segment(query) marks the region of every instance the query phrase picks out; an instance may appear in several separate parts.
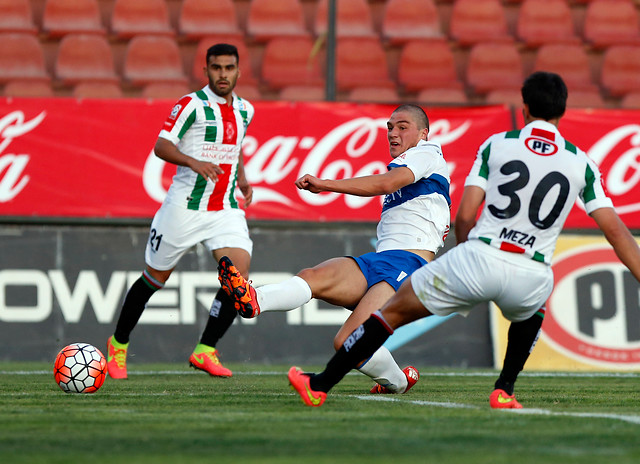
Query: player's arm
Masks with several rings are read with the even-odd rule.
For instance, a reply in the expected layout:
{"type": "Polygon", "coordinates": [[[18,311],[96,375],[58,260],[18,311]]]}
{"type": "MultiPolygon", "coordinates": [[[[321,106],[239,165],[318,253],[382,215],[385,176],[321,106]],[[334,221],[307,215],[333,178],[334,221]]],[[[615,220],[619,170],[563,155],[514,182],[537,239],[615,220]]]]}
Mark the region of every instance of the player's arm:
{"type": "Polygon", "coordinates": [[[620,260],[631,272],[638,281],[640,281],[640,248],[629,230],[619,217],[613,208],[604,207],[594,210],[590,214],[604,234],[606,238],[612,246],[616,254],[620,260]]]}
{"type": "Polygon", "coordinates": [[[244,167],[244,158],[242,149],[241,148],[239,156],[237,174],[237,184],[244,197],[245,201],[244,206],[246,207],[250,205],[252,201],[252,197],[253,193],[252,187],[249,183],[246,178],[244,167]]]}
{"type": "Polygon", "coordinates": [[[478,212],[485,198],[485,191],[480,187],[473,185],[469,185],[464,188],[463,194],[460,205],[457,212],[454,224],[455,232],[457,243],[466,241],[469,233],[475,224],[478,212]]]}
{"type": "Polygon", "coordinates": [[[320,179],[307,173],[294,183],[300,190],[307,190],[313,193],[330,192],[349,194],[363,197],[367,197],[390,194],[409,184],[413,183],[415,179],[413,172],[407,166],[401,166],[384,173],[346,179],[330,180],[332,179],[320,179]]]}
{"type": "Polygon", "coordinates": [[[155,155],[167,162],[177,165],[188,167],[204,178],[207,178],[215,182],[218,178],[218,175],[224,172],[218,165],[209,162],[201,161],[184,154],[178,149],[176,145],[169,140],[162,137],[158,137],[154,149],[155,155]]]}

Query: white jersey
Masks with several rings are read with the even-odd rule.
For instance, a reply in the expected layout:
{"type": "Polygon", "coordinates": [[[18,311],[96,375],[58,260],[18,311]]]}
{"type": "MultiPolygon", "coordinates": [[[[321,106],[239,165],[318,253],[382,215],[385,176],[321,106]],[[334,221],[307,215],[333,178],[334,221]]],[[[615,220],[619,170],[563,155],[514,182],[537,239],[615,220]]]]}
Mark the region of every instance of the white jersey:
{"type": "Polygon", "coordinates": [[[234,194],[236,183],[238,161],[244,136],[254,114],[254,108],[249,102],[233,94],[233,103],[229,107],[223,97],[216,96],[207,85],[202,89],[182,97],[172,109],[159,136],[173,142],[181,152],[193,158],[218,164],[225,172],[218,177],[217,183],[205,179],[186,166],[177,166],[177,170],[165,201],[191,210],[214,211],[238,207],[234,194]]]}
{"type": "Polygon", "coordinates": [[[420,141],[417,146],[408,150],[389,163],[388,170],[404,166],[409,168],[414,174],[414,182],[392,193],[385,196],[380,221],[377,227],[377,252],[389,250],[408,249],[428,250],[435,253],[443,244],[450,227],[450,208],[451,202],[449,194],[450,179],[440,144],[429,141],[420,141]]]}
{"type": "Polygon", "coordinates": [[[600,173],[596,164],[588,158],[584,152],[563,138],[556,126],[545,121],[535,120],[520,130],[494,134],[480,146],[475,162],[465,182],[465,186],[479,186],[486,192],[484,207],[481,216],[469,234],[469,239],[477,239],[505,251],[524,254],[535,260],[549,264],[565,221],[578,196],[582,201],[587,214],[601,207],[613,207],[612,202],[606,195],[602,186],[600,173]]]}

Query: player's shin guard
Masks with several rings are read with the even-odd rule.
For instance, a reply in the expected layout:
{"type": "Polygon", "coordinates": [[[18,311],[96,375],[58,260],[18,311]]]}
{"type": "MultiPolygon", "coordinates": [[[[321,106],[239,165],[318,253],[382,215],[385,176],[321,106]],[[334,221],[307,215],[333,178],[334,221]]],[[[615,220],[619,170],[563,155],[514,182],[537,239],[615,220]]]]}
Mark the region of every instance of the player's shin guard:
{"type": "Polygon", "coordinates": [[[116,327],[114,337],[119,343],[124,344],[128,343],[130,335],[135,327],[145,308],[147,303],[153,294],[165,285],[152,277],[145,270],[142,275],[131,287],[126,295],[116,327]]]}
{"type": "Polygon", "coordinates": [[[542,323],[544,318],[545,308],[543,307],[530,318],[524,321],[511,323],[508,333],[508,341],[507,348],[502,370],[499,378],[495,384],[495,388],[504,390],[508,395],[513,395],[514,385],[518,375],[523,368],[538,339],[542,323]]]}
{"type": "Polygon", "coordinates": [[[382,317],[379,312],[376,312],[366,321],[351,334],[329,362],[323,372],[311,376],[310,381],[310,386],[313,390],[327,392],[335,385],[351,370],[364,360],[372,356],[374,352],[380,348],[393,331],[382,317]]]}
{"type": "Polygon", "coordinates": [[[237,312],[231,299],[221,288],[217,293],[210,310],[210,314],[204,331],[201,338],[200,343],[213,347],[215,347],[217,343],[223,336],[232,324],[237,314],[237,312]]]}

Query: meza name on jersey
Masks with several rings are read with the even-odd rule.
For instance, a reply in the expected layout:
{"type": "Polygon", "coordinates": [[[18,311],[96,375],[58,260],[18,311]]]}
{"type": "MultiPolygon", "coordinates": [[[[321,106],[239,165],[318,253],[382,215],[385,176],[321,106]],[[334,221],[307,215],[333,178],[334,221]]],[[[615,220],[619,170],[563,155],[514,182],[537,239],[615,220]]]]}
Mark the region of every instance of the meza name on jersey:
{"type": "Polygon", "coordinates": [[[504,227],[500,233],[499,239],[506,240],[525,246],[533,247],[536,237],[532,235],[519,231],[512,229],[509,230],[504,227]]]}

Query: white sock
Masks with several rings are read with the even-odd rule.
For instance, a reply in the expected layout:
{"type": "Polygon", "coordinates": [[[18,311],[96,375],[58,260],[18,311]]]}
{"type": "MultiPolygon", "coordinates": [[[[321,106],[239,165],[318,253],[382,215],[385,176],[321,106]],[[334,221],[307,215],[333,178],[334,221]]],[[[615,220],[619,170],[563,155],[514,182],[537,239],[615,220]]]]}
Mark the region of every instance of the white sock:
{"type": "Polygon", "coordinates": [[[395,393],[403,393],[406,389],[408,385],[407,379],[405,374],[398,365],[388,349],[382,345],[358,370],[368,376],[381,385],[386,387],[391,391],[395,393]]]}
{"type": "Polygon", "coordinates": [[[295,276],[290,279],[276,284],[269,284],[255,288],[261,313],[268,311],[289,311],[297,308],[307,303],[311,300],[312,294],[310,287],[305,280],[297,276],[295,276]]]}

